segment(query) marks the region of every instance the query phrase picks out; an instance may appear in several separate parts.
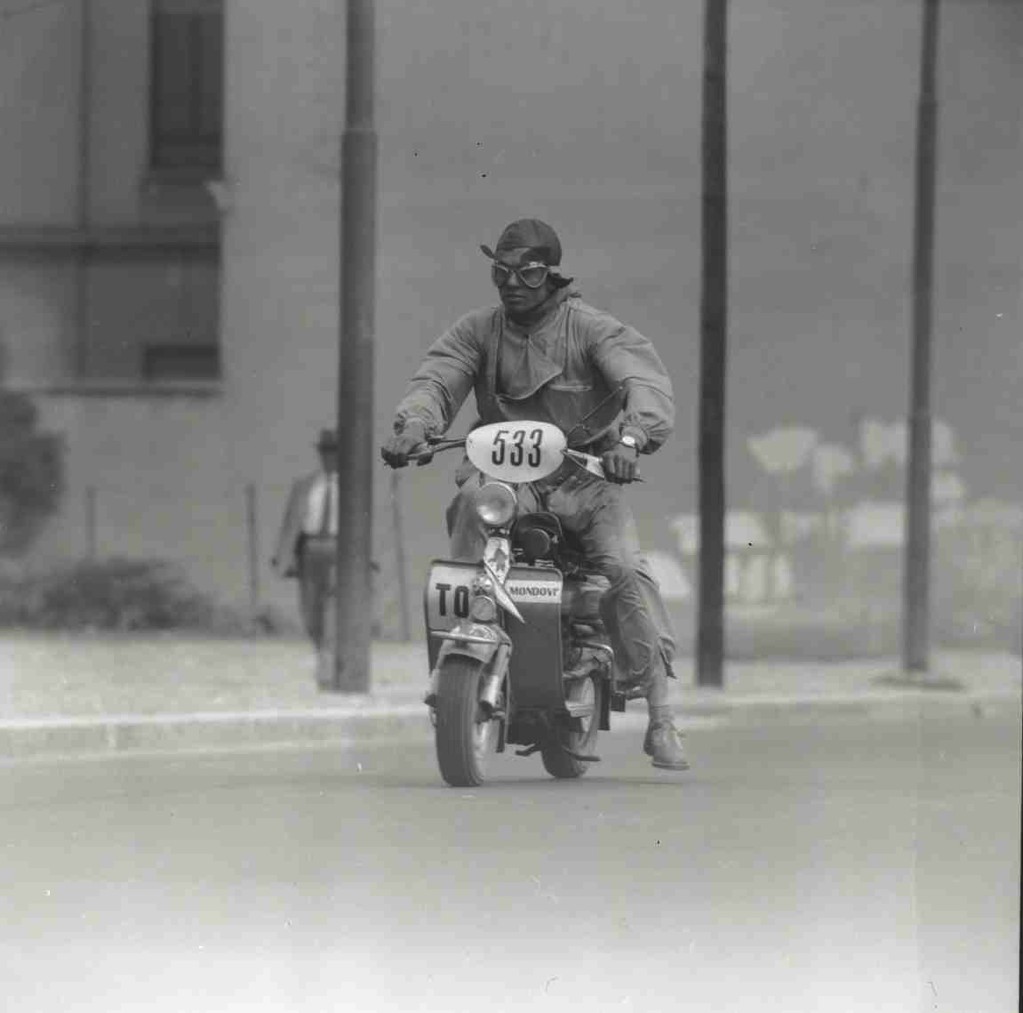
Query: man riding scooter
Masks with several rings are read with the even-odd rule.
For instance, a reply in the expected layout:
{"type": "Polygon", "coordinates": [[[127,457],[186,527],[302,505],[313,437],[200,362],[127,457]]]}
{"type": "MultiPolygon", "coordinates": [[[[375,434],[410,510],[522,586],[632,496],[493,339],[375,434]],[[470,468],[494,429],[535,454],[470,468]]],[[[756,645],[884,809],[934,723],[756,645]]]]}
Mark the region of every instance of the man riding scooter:
{"type": "MultiPolygon", "coordinates": [[[[448,429],[471,389],[475,392],[480,421],[485,424],[518,419],[544,420],[564,430],[572,447],[601,457],[607,481],[567,463],[555,474],[520,490],[520,507],[554,513],[585,554],[589,566],[610,582],[599,607],[615,653],[621,687],[630,696],[646,696],[650,715],[643,747],[655,766],[679,771],[689,768],[668,702],[668,681],[675,645],[658,585],[640,555],[634,520],[620,488],[636,479],[638,455],[654,453],[672,433],[674,417],[672,384],[652,343],[639,332],[585,303],[558,270],[563,252],[555,231],[539,219],[520,219],[504,229],[495,248],[480,247],[492,262],[491,276],[500,298],[500,306],[473,311],[461,318],[432,345],[396,410],[393,435],[381,450],[390,467],[402,467],[448,429]]],[[[486,538],[473,502],[480,474],[465,464],[458,473],[459,491],[446,513],[453,559],[479,559],[486,538]]]]}

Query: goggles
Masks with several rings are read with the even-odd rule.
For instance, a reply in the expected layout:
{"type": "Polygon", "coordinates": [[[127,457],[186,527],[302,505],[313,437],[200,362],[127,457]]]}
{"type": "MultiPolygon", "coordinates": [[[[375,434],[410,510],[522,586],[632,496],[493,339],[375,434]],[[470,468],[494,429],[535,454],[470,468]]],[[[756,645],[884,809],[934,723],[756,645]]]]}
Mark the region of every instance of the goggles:
{"type": "Polygon", "coordinates": [[[532,262],[518,267],[510,267],[501,263],[494,263],[491,268],[491,275],[494,285],[499,288],[506,286],[513,274],[520,284],[530,289],[539,289],[549,277],[550,269],[548,265],[540,262],[532,262]]]}

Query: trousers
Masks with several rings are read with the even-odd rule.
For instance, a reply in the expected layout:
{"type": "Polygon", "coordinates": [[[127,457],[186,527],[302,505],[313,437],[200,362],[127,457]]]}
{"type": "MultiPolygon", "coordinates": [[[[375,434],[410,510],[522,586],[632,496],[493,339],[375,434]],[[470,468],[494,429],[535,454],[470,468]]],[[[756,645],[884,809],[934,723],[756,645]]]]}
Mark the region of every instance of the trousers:
{"type": "MultiPolygon", "coordinates": [[[[608,579],[610,586],[600,600],[600,612],[615,654],[618,682],[647,694],[653,685],[664,686],[677,650],[669,618],[656,580],[642,556],[634,517],[624,499],[622,487],[575,468],[568,475],[518,487],[519,512],[547,511],[558,516],[565,531],[573,536],[586,557],[588,568],[608,579]]],[[[468,472],[446,513],[452,558],[462,560],[476,561],[482,556],[488,534],[475,509],[475,494],[481,483],[481,474],[474,469],[468,472]]]]}
{"type": "Polygon", "coordinates": [[[298,576],[299,608],[305,630],[317,649],[323,645],[326,627],[326,612],[333,589],[333,574],[335,550],[335,540],[329,536],[302,536],[298,552],[298,576]]]}

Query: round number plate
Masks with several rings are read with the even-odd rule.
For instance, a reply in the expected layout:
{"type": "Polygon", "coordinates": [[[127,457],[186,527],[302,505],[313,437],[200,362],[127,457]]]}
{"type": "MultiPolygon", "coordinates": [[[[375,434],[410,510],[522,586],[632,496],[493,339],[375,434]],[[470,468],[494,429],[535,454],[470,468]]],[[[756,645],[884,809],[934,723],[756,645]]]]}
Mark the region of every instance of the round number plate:
{"type": "Polygon", "coordinates": [[[557,426],[541,422],[521,421],[486,425],[471,431],[466,440],[466,453],[472,463],[486,475],[505,482],[522,483],[536,481],[551,474],[561,466],[566,445],[565,436],[557,426]]]}

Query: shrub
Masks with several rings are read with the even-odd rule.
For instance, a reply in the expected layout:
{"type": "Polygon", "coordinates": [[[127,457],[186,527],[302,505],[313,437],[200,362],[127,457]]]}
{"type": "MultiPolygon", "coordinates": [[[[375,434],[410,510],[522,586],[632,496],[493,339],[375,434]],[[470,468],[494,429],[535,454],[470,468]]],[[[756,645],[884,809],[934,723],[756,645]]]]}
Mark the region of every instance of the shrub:
{"type": "Polygon", "coordinates": [[[162,560],[115,559],[84,561],[63,565],[44,573],[9,579],[0,584],[0,625],[44,629],[134,631],[186,630],[223,635],[279,634],[289,627],[273,610],[265,609],[255,616],[222,606],[193,586],[179,566],[162,560]]]}
{"type": "Polygon", "coordinates": [[[26,395],[4,390],[4,350],[0,346],[0,553],[22,555],[41,532],[47,520],[56,512],[62,496],[64,483],[61,440],[55,434],[37,432],[37,409],[26,395]]]}

